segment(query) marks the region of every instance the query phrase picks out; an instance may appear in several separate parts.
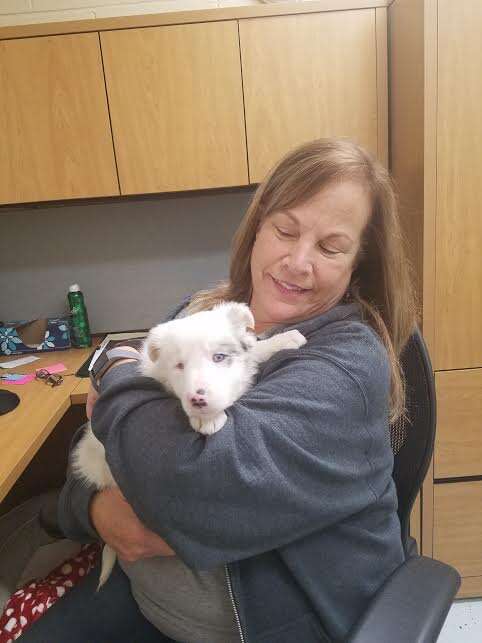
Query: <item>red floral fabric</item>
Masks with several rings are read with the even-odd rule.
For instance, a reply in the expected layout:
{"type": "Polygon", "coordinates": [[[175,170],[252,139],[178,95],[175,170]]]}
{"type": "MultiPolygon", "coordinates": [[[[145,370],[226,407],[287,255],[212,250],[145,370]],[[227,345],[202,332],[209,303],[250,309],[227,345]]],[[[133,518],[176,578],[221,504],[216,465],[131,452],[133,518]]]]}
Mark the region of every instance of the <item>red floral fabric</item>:
{"type": "Polygon", "coordinates": [[[20,637],[22,633],[62,596],[71,588],[77,584],[94,566],[101,551],[101,544],[96,543],[83,545],[77,555],[65,561],[57,567],[44,579],[33,579],[15,592],[7,602],[0,620],[0,643],[10,643],[20,637]]]}

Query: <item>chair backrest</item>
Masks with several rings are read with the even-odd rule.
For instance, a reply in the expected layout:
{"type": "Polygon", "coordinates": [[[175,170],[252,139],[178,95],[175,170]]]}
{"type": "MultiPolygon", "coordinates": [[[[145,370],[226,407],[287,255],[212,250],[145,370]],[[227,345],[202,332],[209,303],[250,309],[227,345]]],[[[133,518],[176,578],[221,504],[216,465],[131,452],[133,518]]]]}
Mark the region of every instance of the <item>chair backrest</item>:
{"type": "Polygon", "coordinates": [[[406,388],[406,417],[399,420],[390,426],[391,442],[395,457],[393,475],[396,484],[399,506],[398,510],[402,531],[402,542],[407,550],[409,534],[409,520],[413,505],[427,472],[433,452],[436,426],[436,398],[433,372],[427,348],[418,327],[417,327],[401,354],[401,364],[404,375],[406,388]]]}

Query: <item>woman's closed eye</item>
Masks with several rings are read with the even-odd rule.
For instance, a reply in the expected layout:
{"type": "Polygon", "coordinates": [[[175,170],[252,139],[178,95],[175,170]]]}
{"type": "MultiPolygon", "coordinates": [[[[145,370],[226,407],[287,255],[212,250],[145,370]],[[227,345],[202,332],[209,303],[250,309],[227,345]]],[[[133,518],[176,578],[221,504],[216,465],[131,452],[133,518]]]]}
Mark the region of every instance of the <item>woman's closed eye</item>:
{"type": "MultiPolygon", "coordinates": [[[[278,227],[279,226],[274,226],[279,236],[286,238],[293,238],[297,235],[291,233],[288,231],[278,227]]],[[[331,249],[327,247],[320,243],[319,247],[321,251],[328,255],[335,255],[340,253],[341,251],[337,249],[331,249]]]]}
{"type": "Polygon", "coordinates": [[[277,226],[275,226],[275,228],[278,234],[283,237],[293,237],[296,236],[292,234],[287,231],[282,229],[277,226]]]}
{"type": "MultiPolygon", "coordinates": [[[[293,239],[297,236],[294,233],[279,227],[279,226],[275,225],[274,227],[278,235],[279,236],[288,239],[293,239]]],[[[321,243],[320,242],[319,249],[327,255],[336,255],[343,251],[334,248],[329,248],[321,243]]]]}
{"type": "Polygon", "coordinates": [[[340,250],[330,249],[325,246],[321,245],[320,246],[321,251],[328,255],[335,255],[340,253],[340,250]]]}

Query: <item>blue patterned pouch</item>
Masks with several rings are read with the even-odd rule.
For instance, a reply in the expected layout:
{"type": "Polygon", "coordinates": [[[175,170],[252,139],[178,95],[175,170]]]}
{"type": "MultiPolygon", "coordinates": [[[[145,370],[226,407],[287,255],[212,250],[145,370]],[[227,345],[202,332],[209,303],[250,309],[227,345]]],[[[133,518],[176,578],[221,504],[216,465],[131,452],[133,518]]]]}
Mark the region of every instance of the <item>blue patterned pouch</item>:
{"type": "Polygon", "coordinates": [[[14,355],[26,353],[63,350],[71,347],[69,320],[65,317],[54,317],[56,318],[39,319],[27,321],[20,321],[0,322],[0,354],[5,355],[14,355]]]}

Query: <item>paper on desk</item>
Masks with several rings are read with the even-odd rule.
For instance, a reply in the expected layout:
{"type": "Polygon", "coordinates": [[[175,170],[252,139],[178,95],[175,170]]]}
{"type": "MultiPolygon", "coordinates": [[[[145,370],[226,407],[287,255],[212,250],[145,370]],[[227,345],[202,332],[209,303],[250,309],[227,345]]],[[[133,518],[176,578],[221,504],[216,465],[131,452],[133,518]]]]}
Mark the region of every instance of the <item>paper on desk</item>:
{"type": "Polygon", "coordinates": [[[0,363],[0,367],[6,369],[13,368],[30,363],[39,359],[39,357],[32,355],[31,355],[12,361],[4,362],[0,363]]]}

